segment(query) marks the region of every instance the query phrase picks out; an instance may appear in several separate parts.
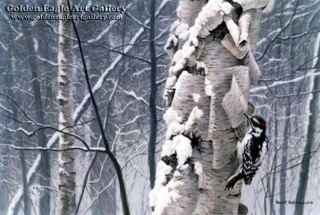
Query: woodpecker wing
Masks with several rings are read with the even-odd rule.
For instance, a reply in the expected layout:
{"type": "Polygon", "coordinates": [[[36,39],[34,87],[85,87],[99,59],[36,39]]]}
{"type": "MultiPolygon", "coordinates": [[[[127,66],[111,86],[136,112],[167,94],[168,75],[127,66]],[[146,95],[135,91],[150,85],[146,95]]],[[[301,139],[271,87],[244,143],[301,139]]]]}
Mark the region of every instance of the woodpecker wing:
{"type": "Polygon", "coordinates": [[[265,157],[269,148],[269,141],[267,137],[266,137],[264,142],[262,144],[260,150],[260,155],[261,155],[257,160],[255,163],[255,166],[258,168],[261,164],[265,157]]]}
{"type": "Polygon", "coordinates": [[[243,160],[243,156],[245,148],[245,146],[249,143],[251,138],[252,138],[250,133],[252,132],[250,131],[249,130],[242,141],[237,143],[237,152],[238,158],[241,164],[243,163],[241,163],[243,160]]]}
{"type": "Polygon", "coordinates": [[[250,147],[251,149],[251,141],[248,141],[248,142],[245,146],[243,154],[242,172],[245,176],[248,176],[253,174],[256,168],[255,168],[253,159],[252,157],[250,147]]]}
{"type": "Polygon", "coordinates": [[[245,147],[245,149],[243,155],[243,161],[241,173],[243,176],[244,181],[246,185],[252,184],[251,183],[252,179],[253,178],[255,174],[257,169],[254,164],[254,161],[252,156],[250,147],[252,143],[251,144],[251,140],[245,147]]]}

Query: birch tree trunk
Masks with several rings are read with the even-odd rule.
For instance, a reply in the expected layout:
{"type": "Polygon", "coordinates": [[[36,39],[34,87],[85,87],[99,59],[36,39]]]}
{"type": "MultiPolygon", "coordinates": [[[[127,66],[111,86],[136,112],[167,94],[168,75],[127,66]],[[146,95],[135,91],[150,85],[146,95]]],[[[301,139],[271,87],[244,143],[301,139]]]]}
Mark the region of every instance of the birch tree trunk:
{"type": "MultiPolygon", "coordinates": [[[[71,20],[64,20],[66,21],[59,20],[59,51],[58,56],[59,72],[58,76],[59,90],[58,94],[59,106],[59,129],[72,134],[74,133],[73,124],[73,95],[72,90],[73,82],[72,78],[73,68],[72,39],[71,40],[72,32],[72,24],[71,20]]],[[[74,163],[75,157],[72,149],[68,151],[63,151],[59,153],[59,188],[58,207],[57,214],[62,215],[67,215],[74,214],[76,205],[75,200],[75,174],[74,163]]],[[[60,133],[59,138],[59,143],[60,149],[66,149],[74,145],[74,139],[72,136],[60,133]]],[[[68,0],[59,0],[59,4],[63,7],[68,7],[68,0]]],[[[60,12],[61,16],[67,15],[68,12],[60,12]]]]}
{"type": "Polygon", "coordinates": [[[161,159],[157,166],[155,187],[150,194],[150,205],[155,207],[154,214],[184,214],[200,215],[211,214],[247,214],[247,208],[239,203],[241,195],[241,183],[229,192],[224,190],[228,178],[232,175],[239,165],[236,154],[236,144],[244,136],[245,128],[243,113],[247,112],[251,115],[254,108],[248,108],[250,81],[257,82],[260,72],[251,52],[255,49],[256,35],[251,32],[258,30],[254,17],[259,11],[253,10],[257,4],[250,5],[250,1],[235,1],[241,3],[232,3],[233,9],[227,1],[219,0],[199,1],[181,0],[178,9],[179,19],[171,27],[171,34],[165,48],[173,58],[166,85],[165,97],[167,101],[168,109],[164,116],[167,125],[166,140],[163,145],[161,159]]]}

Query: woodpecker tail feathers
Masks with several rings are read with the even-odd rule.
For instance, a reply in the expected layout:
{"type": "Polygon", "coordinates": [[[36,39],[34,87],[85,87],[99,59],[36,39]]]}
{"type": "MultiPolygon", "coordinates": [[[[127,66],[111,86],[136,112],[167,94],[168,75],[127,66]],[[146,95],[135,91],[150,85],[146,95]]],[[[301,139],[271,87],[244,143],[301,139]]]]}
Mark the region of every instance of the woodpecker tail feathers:
{"type": "Polygon", "coordinates": [[[252,181],[252,179],[254,175],[250,176],[248,176],[244,177],[244,182],[246,185],[250,185],[252,181]]]}
{"type": "Polygon", "coordinates": [[[239,181],[243,178],[241,174],[236,174],[232,176],[228,179],[225,189],[226,190],[233,189],[238,181],[239,181]]]}

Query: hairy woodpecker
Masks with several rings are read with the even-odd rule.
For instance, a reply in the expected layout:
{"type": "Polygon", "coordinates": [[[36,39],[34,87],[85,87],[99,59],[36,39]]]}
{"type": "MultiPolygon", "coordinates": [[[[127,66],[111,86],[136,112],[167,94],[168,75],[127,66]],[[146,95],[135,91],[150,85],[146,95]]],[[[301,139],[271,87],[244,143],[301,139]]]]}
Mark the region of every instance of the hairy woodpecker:
{"type": "Polygon", "coordinates": [[[244,114],[247,118],[249,122],[250,126],[250,130],[246,134],[242,142],[238,142],[237,148],[237,152],[240,165],[236,173],[228,179],[225,190],[229,190],[235,186],[237,182],[243,179],[246,185],[250,185],[252,180],[259,168],[268,150],[269,144],[268,139],[266,135],[266,121],[262,117],[257,115],[251,116],[244,114]]]}

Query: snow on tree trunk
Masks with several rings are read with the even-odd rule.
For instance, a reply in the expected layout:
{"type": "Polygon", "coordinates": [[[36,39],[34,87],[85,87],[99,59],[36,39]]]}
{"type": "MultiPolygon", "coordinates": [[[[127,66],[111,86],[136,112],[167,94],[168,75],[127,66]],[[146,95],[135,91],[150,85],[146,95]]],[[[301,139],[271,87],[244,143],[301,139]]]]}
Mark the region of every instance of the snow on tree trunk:
{"type": "MultiPolygon", "coordinates": [[[[72,32],[72,25],[71,20],[64,20],[66,21],[59,20],[59,51],[58,56],[59,72],[58,77],[59,89],[58,93],[59,107],[59,129],[69,133],[74,133],[73,124],[74,126],[73,117],[73,97],[72,90],[73,82],[72,78],[73,68],[72,39],[71,40],[72,32]]],[[[74,214],[76,205],[75,200],[75,176],[74,161],[75,159],[73,149],[68,151],[63,151],[59,153],[59,185],[58,207],[57,214],[62,215],[67,215],[74,214]]],[[[74,139],[72,136],[60,133],[59,136],[59,143],[60,149],[66,149],[74,145],[74,139]]],[[[68,7],[68,3],[67,0],[59,0],[59,4],[63,7],[68,7]]],[[[60,12],[61,16],[67,15],[68,12],[60,12]]]]}
{"type": "Polygon", "coordinates": [[[180,0],[178,11],[179,20],[174,23],[170,30],[170,36],[165,47],[169,55],[173,58],[166,85],[165,93],[168,109],[163,118],[167,125],[166,140],[162,148],[161,160],[157,166],[156,180],[154,189],[150,193],[150,205],[154,207],[154,215],[167,214],[191,214],[195,215],[212,214],[247,214],[247,208],[239,202],[241,195],[241,183],[229,192],[224,190],[227,179],[233,174],[238,165],[236,150],[237,142],[244,136],[245,128],[243,113],[249,111],[248,102],[250,81],[256,83],[260,75],[260,71],[252,55],[255,45],[251,44],[251,33],[259,29],[253,18],[260,12],[260,8],[265,6],[267,1],[261,1],[245,0],[237,0],[238,4],[225,2],[221,0],[198,1],[180,0]]]}

